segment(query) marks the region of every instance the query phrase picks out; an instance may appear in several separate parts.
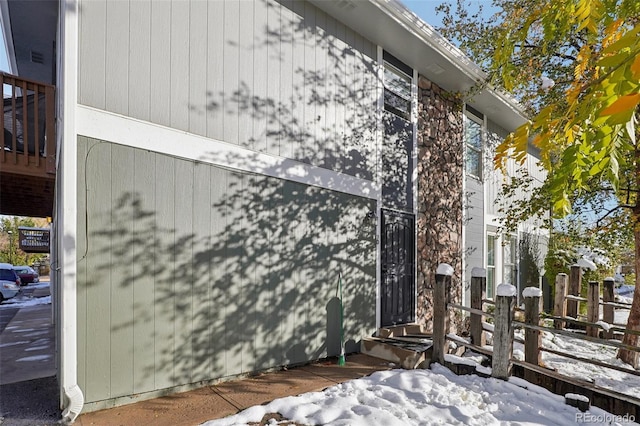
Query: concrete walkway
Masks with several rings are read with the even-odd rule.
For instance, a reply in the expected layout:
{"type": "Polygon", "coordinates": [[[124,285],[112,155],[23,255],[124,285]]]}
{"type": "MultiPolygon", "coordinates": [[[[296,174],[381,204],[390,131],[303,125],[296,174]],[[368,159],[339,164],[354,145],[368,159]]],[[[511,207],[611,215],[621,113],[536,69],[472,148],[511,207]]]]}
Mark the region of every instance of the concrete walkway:
{"type": "MultiPolygon", "coordinates": [[[[18,304],[4,302],[0,310],[3,320],[0,326],[0,425],[5,426],[33,426],[54,425],[60,418],[58,386],[56,378],[55,355],[55,333],[51,321],[51,304],[22,307],[18,304]]],[[[49,288],[32,288],[30,284],[22,289],[23,293],[17,296],[14,302],[25,301],[46,297],[50,294],[49,288]]]]}
{"type": "MultiPolygon", "coordinates": [[[[336,384],[366,376],[378,371],[391,369],[388,362],[362,354],[346,355],[346,366],[337,366],[337,359],[331,359],[304,366],[261,374],[253,377],[228,381],[191,391],[80,415],[74,424],[84,426],[90,425],[123,426],[155,425],[179,426],[198,425],[209,420],[226,417],[249,407],[266,403],[278,398],[314,391],[319,391],[336,384]]],[[[16,312],[6,312],[10,319],[4,330],[0,330],[0,424],[8,426],[55,425],[60,418],[59,399],[55,365],[55,334],[51,321],[51,304],[19,308],[16,312]]],[[[25,292],[24,297],[31,298],[43,297],[49,295],[49,288],[25,292]]],[[[8,306],[1,309],[13,309],[8,306]]]]}
{"type": "Polygon", "coordinates": [[[262,374],[255,377],[225,382],[192,391],[80,415],[75,424],[83,426],[95,425],[126,426],[128,425],[181,426],[198,425],[206,421],[225,417],[252,406],[264,404],[278,398],[297,395],[308,392],[319,391],[336,384],[366,376],[378,371],[387,370],[391,368],[386,361],[360,354],[347,355],[347,362],[345,366],[338,366],[335,359],[295,368],[262,374]]]}
{"type": "MultiPolygon", "coordinates": [[[[56,375],[55,358],[55,335],[52,323],[51,304],[45,304],[18,308],[6,327],[0,333],[0,385],[52,376],[56,375]]],[[[15,299],[34,300],[50,295],[49,287],[32,289],[23,288],[23,293],[28,293],[28,297],[22,294],[15,299]]],[[[6,311],[15,311],[11,304],[3,303],[2,309],[6,311]]]]}

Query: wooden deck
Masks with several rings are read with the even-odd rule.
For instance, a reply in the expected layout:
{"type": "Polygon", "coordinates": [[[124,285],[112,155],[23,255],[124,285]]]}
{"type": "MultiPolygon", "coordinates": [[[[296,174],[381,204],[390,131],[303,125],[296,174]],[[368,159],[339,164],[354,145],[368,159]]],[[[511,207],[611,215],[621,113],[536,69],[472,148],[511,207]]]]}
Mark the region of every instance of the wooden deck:
{"type": "Polygon", "coordinates": [[[3,117],[4,131],[0,133],[0,198],[0,214],[40,217],[51,216],[53,211],[54,189],[56,172],[55,87],[49,85],[0,72],[3,85],[3,117]]]}

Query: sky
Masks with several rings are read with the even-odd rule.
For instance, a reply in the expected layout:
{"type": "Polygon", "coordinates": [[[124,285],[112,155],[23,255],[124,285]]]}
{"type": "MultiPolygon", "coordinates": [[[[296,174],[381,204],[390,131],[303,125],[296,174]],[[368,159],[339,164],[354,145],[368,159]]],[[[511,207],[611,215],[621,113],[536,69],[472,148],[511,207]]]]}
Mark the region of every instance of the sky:
{"type": "Polygon", "coordinates": [[[9,68],[6,55],[4,49],[0,49],[0,71],[9,72],[9,68]]]}
{"type": "Polygon", "coordinates": [[[8,72],[9,70],[6,49],[6,45],[4,39],[4,32],[0,27],[0,71],[8,72]]]}
{"type": "MultiPolygon", "coordinates": [[[[435,10],[437,6],[443,3],[448,3],[455,7],[455,1],[437,0],[401,0],[407,8],[411,10],[423,20],[436,28],[442,25],[442,15],[436,14],[435,10]]],[[[491,8],[491,0],[467,0],[466,3],[469,4],[472,11],[477,10],[478,5],[482,4],[485,10],[485,14],[490,12],[491,8]]]]}
{"type": "Polygon", "coordinates": [[[418,15],[421,19],[435,27],[442,25],[441,24],[441,17],[435,14],[435,9],[439,4],[444,3],[444,1],[436,0],[401,0],[404,5],[418,15]]]}

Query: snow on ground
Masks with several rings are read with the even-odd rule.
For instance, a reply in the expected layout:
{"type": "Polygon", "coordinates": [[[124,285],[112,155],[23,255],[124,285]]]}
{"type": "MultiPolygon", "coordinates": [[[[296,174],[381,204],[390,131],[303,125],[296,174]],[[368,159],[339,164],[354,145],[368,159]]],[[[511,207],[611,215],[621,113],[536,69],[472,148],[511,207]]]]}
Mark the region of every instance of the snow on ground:
{"type": "MultiPolygon", "coordinates": [[[[573,360],[543,351],[542,360],[546,367],[553,369],[564,375],[590,381],[597,386],[613,390],[640,399],[640,376],[573,360]]],[[[542,332],[542,347],[586,358],[592,359],[633,371],[632,367],[616,358],[617,348],[566,336],[555,335],[548,332],[542,332]]],[[[523,361],[524,357],[524,345],[514,341],[514,358],[523,361]]],[[[522,337],[522,331],[515,334],[522,337]]]]}
{"type": "MultiPolygon", "coordinates": [[[[286,419],[281,424],[291,421],[311,425],[361,426],[390,425],[555,425],[588,424],[595,425],[638,424],[633,416],[616,416],[593,406],[585,413],[566,404],[563,396],[554,394],[542,388],[513,377],[507,382],[501,380],[473,375],[458,376],[446,368],[436,364],[429,370],[394,370],[375,373],[371,376],[330,387],[322,392],[314,392],[275,400],[268,404],[249,408],[233,416],[204,423],[205,426],[244,425],[255,422],[259,423],[267,413],[278,413],[286,419]]],[[[565,375],[593,382],[595,385],[640,398],[640,376],[580,362],[543,351],[542,358],[545,365],[565,375]]],[[[632,370],[629,366],[616,359],[616,348],[543,331],[542,340],[543,347],[596,360],[632,370]]],[[[524,359],[523,344],[514,343],[514,355],[516,359],[524,359]]],[[[628,311],[617,310],[615,323],[626,323],[628,311]]],[[[483,355],[476,355],[459,361],[480,363],[483,355]]],[[[490,368],[479,367],[476,369],[490,374],[490,368]]],[[[268,424],[278,424],[277,420],[270,420],[268,424]]],[[[631,302],[620,297],[619,302],[631,302]]]]}
{"type": "MultiPolygon", "coordinates": [[[[517,378],[511,378],[508,382],[491,378],[484,378],[474,375],[457,376],[446,368],[434,363],[431,370],[393,370],[375,373],[367,377],[350,381],[320,391],[275,400],[268,404],[251,407],[233,416],[204,423],[205,426],[247,425],[251,422],[260,422],[266,413],[279,413],[288,420],[308,425],[362,426],[461,425],[505,425],[638,424],[630,422],[631,418],[613,415],[593,406],[585,413],[566,404],[563,397],[517,378]]],[[[270,424],[278,424],[273,419],[270,424]]]]}
{"type": "Polygon", "coordinates": [[[42,282],[29,284],[21,289],[23,291],[13,298],[4,301],[0,305],[0,309],[5,308],[20,308],[40,305],[51,304],[51,296],[37,297],[29,297],[24,295],[25,290],[36,290],[50,287],[50,281],[44,281],[42,282]]]}
{"type": "Polygon", "coordinates": [[[15,309],[16,307],[20,308],[34,306],[38,305],[51,304],[51,296],[44,296],[46,297],[30,298],[26,298],[22,299],[18,297],[4,301],[0,306],[0,308],[10,307],[15,309]]]}
{"type": "Polygon", "coordinates": [[[28,284],[28,288],[33,289],[47,288],[50,287],[50,282],[48,281],[40,281],[42,282],[28,284]]]}

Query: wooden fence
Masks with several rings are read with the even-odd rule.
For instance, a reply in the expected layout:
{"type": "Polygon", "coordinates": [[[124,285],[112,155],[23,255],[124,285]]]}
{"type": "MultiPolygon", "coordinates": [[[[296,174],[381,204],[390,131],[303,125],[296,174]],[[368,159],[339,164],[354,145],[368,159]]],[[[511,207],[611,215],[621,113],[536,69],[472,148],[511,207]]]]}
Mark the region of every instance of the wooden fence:
{"type": "Polygon", "coordinates": [[[455,340],[460,343],[460,339],[447,335],[447,309],[458,309],[470,313],[470,341],[463,343],[468,347],[481,353],[488,353],[486,345],[486,334],[489,330],[485,318],[493,318],[492,376],[505,379],[511,374],[514,333],[516,327],[524,328],[524,347],[525,363],[538,367],[542,365],[541,352],[548,352],[578,361],[627,373],[640,377],[640,372],[572,354],[543,347],[541,343],[541,331],[594,342],[607,346],[640,352],[640,348],[627,345],[613,339],[614,332],[640,335],[639,331],[629,330],[620,325],[614,325],[615,308],[629,309],[630,305],[615,303],[613,295],[614,282],[611,278],[604,281],[604,298],[600,300],[598,282],[589,282],[588,298],[583,298],[565,293],[569,282],[566,274],[559,274],[556,281],[556,304],[554,314],[550,315],[541,312],[541,291],[536,288],[524,289],[524,311],[515,307],[517,295],[513,286],[505,287],[499,286],[495,300],[485,300],[486,279],[483,275],[471,277],[471,308],[448,302],[448,296],[451,280],[450,276],[436,274],[436,284],[434,290],[434,308],[433,361],[444,364],[444,356],[448,351],[448,340],[455,340]],[[587,320],[578,319],[578,302],[587,302],[587,320]],[[568,330],[565,326],[569,324],[584,328],[586,332],[568,330]],[[567,306],[575,303],[574,318],[567,315],[567,306]],[[484,305],[495,305],[494,313],[490,313],[485,310],[484,305]],[[544,319],[553,320],[553,327],[543,326],[544,319]],[[599,320],[600,306],[603,306],[603,320],[599,320]],[[603,337],[599,337],[601,330],[603,337]]]}

